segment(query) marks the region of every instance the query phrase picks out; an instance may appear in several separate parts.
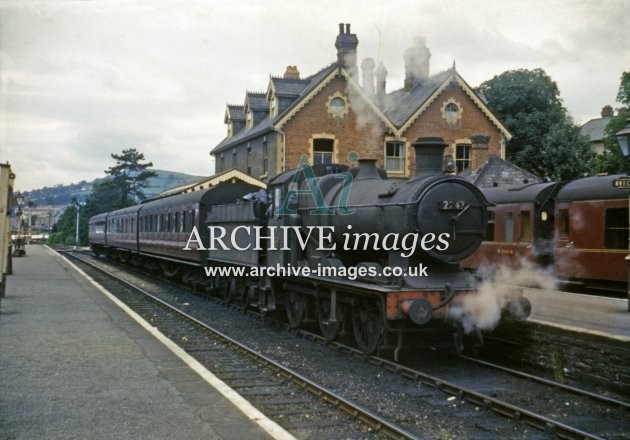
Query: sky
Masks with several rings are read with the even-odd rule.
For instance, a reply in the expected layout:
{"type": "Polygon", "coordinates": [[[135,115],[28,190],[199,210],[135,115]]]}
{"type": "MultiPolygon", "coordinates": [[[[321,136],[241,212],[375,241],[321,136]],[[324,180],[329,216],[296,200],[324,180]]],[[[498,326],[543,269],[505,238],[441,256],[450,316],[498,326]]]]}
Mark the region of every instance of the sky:
{"type": "Polygon", "coordinates": [[[431,74],[456,64],[459,74],[473,87],[508,70],[542,68],[558,84],[565,107],[578,124],[599,116],[604,105],[620,106],[616,98],[622,72],[630,69],[630,2],[626,0],[448,0],[273,0],[0,0],[0,162],[9,162],[17,176],[15,188],[23,191],[104,177],[104,170],[115,164],[110,155],[134,147],[158,168],[197,175],[211,175],[215,167],[208,152],[226,136],[225,104],[243,104],[246,91],[266,91],[270,75],[281,76],[287,65],[296,65],[303,77],[314,73],[337,58],[334,45],[339,23],[349,23],[359,40],[358,60],[369,57],[383,62],[388,71],[387,92],[403,87],[404,75],[403,53],[417,36],[424,36],[431,53],[431,74]]]}

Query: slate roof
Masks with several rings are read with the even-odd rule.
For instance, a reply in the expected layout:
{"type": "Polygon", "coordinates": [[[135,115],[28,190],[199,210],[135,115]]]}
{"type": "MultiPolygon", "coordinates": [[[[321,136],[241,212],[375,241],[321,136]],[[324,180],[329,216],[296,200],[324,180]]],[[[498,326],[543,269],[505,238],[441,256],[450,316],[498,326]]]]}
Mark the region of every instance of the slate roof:
{"type": "Polygon", "coordinates": [[[268,111],[269,105],[266,99],[266,93],[247,92],[245,101],[249,106],[250,109],[256,111],[268,111]]]}
{"type": "Polygon", "coordinates": [[[588,136],[591,142],[601,142],[604,137],[604,132],[606,127],[608,123],[613,117],[604,117],[600,118],[592,119],[584,124],[580,129],[580,133],[584,135],[588,136]]]}
{"type": "MultiPolygon", "coordinates": [[[[274,118],[270,118],[268,115],[257,124],[249,130],[243,129],[233,136],[224,138],[221,142],[212,149],[210,153],[215,154],[225,150],[229,148],[233,145],[237,145],[245,141],[259,136],[273,130],[273,124],[279,120],[292,110],[295,105],[299,103],[300,97],[308,95],[312,89],[316,87],[322,79],[328,75],[333,69],[337,67],[337,63],[332,63],[314,74],[302,80],[290,80],[296,82],[303,82],[304,86],[301,90],[294,103],[281,113],[274,118]]],[[[269,108],[265,98],[265,94],[261,94],[264,102],[265,109],[269,108]]]]}
{"type": "Polygon", "coordinates": [[[449,77],[454,74],[454,69],[452,68],[436,74],[421,82],[412,89],[408,91],[402,89],[394,91],[386,95],[383,110],[384,114],[389,118],[396,127],[402,126],[418,109],[449,77]]]}
{"type": "MultiPolygon", "coordinates": [[[[338,62],[334,62],[307,78],[301,79],[271,77],[277,95],[295,97],[293,103],[281,113],[273,118],[267,116],[250,129],[243,129],[233,136],[225,138],[211,150],[210,154],[216,154],[229,148],[273,130],[276,123],[292,112],[295,107],[301,103],[302,98],[308,95],[327,76],[335,69],[339,68],[338,62]]],[[[400,89],[387,94],[381,107],[384,115],[396,128],[401,128],[449,78],[461,80],[454,67],[440,72],[417,84],[410,90],[400,89]]],[[[268,103],[266,99],[266,94],[256,94],[248,92],[246,100],[253,110],[263,110],[268,111],[268,103]]],[[[485,105],[485,99],[476,92],[472,91],[479,98],[479,102],[485,105]]],[[[507,131],[498,120],[494,122],[507,131]]]]}
{"type": "Polygon", "coordinates": [[[308,86],[310,81],[305,79],[284,78],[280,77],[271,77],[271,81],[274,87],[275,93],[278,96],[294,97],[298,97],[304,89],[308,86]]]}
{"type": "Polygon", "coordinates": [[[510,162],[506,161],[495,155],[491,155],[478,169],[474,171],[466,170],[459,175],[479,187],[492,187],[496,185],[521,185],[525,183],[538,183],[544,180],[510,162]]]}
{"type": "Polygon", "coordinates": [[[227,115],[233,121],[243,121],[245,120],[244,111],[244,106],[242,105],[228,105],[227,108],[227,115]]]}

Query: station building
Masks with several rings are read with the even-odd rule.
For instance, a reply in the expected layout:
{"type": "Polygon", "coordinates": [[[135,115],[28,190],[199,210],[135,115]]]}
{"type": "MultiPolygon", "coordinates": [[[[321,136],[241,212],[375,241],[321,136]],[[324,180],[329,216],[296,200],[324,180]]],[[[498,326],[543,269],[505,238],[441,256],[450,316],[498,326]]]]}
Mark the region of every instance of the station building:
{"type": "Polygon", "coordinates": [[[355,152],[362,158],[377,159],[377,165],[386,170],[389,178],[408,178],[415,174],[415,157],[411,144],[419,137],[441,137],[448,144],[444,159],[456,161],[457,172],[476,170],[492,155],[505,158],[505,143],[512,135],[489,109],[482,95],[469,86],[453,66],[436,74],[430,75],[430,52],[423,38],[415,38],[411,47],[404,51],[405,75],[404,84],[392,91],[387,91],[387,71],[382,62],[378,64],[371,58],[363,60],[359,69],[357,61],[358,37],[350,31],[350,24],[340,24],[335,43],[338,59],[309,76],[303,78],[296,66],[288,66],[282,76],[271,76],[265,93],[246,92],[243,104],[227,105],[224,119],[228,135],[209,152],[215,159],[215,173],[235,168],[261,180],[267,180],[287,170],[297,167],[302,156],[307,155],[310,163],[340,163],[350,165],[355,152]]]}

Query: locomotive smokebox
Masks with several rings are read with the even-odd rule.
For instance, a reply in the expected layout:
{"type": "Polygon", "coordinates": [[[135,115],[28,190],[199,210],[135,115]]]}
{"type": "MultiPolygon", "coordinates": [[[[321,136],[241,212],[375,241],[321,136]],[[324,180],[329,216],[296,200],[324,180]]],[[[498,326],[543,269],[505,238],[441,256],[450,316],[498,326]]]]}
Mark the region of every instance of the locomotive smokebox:
{"type": "Polygon", "coordinates": [[[443,170],[443,162],[444,150],[447,145],[441,137],[420,137],[411,145],[414,147],[416,156],[416,176],[421,177],[426,177],[440,174],[443,170]]]}

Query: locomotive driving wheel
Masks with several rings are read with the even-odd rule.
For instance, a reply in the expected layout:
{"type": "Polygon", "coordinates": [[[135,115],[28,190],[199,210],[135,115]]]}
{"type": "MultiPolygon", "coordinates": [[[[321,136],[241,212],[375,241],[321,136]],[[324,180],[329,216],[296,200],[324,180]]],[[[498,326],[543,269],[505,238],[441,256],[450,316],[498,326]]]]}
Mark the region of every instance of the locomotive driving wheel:
{"type": "Polygon", "coordinates": [[[298,328],[305,316],[307,307],[307,300],[305,296],[297,293],[293,291],[288,291],[286,295],[285,306],[287,317],[289,323],[292,328],[298,328]]]}
{"type": "Polygon", "coordinates": [[[378,347],[384,332],[384,328],[380,310],[376,301],[370,300],[359,300],[352,306],[352,324],[355,341],[358,347],[363,353],[368,354],[373,353],[378,347]]]}
{"type": "Polygon", "coordinates": [[[331,321],[331,299],[325,297],[317,299],[317,314],[318,322],[321,334],[327,341],[331,341],[343,330],[344,322],[344,313],[343,306],[337,302],[335,305],[335,319],[331,321]]]}

